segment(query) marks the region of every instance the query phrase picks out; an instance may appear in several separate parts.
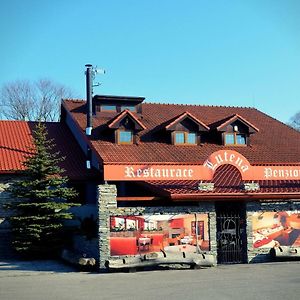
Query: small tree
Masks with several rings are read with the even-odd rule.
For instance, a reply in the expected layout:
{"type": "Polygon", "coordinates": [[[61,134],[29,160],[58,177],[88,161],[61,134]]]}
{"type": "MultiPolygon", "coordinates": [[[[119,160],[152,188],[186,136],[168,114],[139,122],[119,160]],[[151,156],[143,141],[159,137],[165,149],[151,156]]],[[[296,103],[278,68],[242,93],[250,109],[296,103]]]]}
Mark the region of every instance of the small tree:
{"type": "Polygon", "coordinates": [[[290,117],[290,122],[288,124],[292,127],[299,131],[300,131],[300,112],[296,113],[291,119],[290,117]]]}
{"type": "Polygon", "coordinates": [[[18,200],[11,203],[8,207],[14,211],[13,215],[10,219],[13,235],[13,245],[16,251],[27,256],[47,256],[57,254],[63,245],[64,239],[65,228],[63,224],[65,220],[72,219],[72,214],[66,210],[77,204],[65,202],[76,196],[75,190],[66,186],[67,178],[61,175],[63,171],[57,164],[64,158],[58,157],[59,153],[53,153],[53,141],[47,139],[47,134],[45,125],[38,123],[34,132],[34,143],[35,147],[31,150],[33,154],[27,157],[23,165],[27,168],[23,171],[24,179],[16,182],[11,189],[13,195],[18,200]]]}

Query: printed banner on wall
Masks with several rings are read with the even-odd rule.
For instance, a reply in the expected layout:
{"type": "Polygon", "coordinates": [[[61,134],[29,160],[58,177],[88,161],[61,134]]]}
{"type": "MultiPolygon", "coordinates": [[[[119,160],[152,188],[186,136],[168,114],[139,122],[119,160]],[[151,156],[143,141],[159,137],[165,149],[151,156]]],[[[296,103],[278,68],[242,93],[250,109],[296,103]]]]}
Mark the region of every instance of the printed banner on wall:
{"type": "Polygon", "coordinates": [[[111,256],[126,255],[132,255],[143,254],[151,252],[159,252],[163,250],[167,252],[196,252],[198,246],[200,250],[209,250],[208,218],[208,214],[181,214],[177,215],[154,215],[132,216],[115,216],[110,218],[110,240],[111,256]]]}
{"type": "Polygon", "coordinates": [[[254,248],[271,248],[275,246],[289,246],[300,247],[300,212],[290,211],[282,211],[280,212],[258,212],[254,213],[252,221],[253,231],[254,244],[254,248]]]}

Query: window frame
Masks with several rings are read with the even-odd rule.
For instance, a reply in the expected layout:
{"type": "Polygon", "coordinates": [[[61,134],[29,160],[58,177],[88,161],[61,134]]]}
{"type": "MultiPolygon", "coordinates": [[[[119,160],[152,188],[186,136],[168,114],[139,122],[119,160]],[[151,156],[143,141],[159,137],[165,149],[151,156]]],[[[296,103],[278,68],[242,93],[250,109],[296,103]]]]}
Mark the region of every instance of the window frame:
{"type": "Polygon", "coordinates": [[[173,134],[173,144],[176,145],[193,146],[199,145],[198,144],[198,133],[194,131],[174,131],[173,134]],[[184,135],[184,142],[182,143],[177,143],[176,140],[176,134],[178,133],[183,133],[184,135]],[[188,135],[191,134],[195,134],[195,143],[190,143],[186,142],[188,141],[188,135]]]}
{"type": "Polygon", "coordinates": [[[226,132],[225,134],[224,132],[223,139],[223,144],[226,146],[234,146],[243,147],[247,146],[247,135],[243,133],[233,132],[226,132]],[[234,143],[232,144],[226,143],[226,136],[229,135],[233,135],[234,141],[234,143]],[[243,136],[245,140],[245,144],[243,144],[237,143],[237,136],[243,136]]]}
{"type": "Polygon", "coordinates": [[[101,107],[100,105],[101,112],[117,112],[117,106],[115,105],[101,104],[101,107]],[[104,109],[105,105],[107,107],[114,107],[114,109],[104,109]]]}
{"type": "Polygon", "coordinates": [[[117,131],[117,143],[120,144],[129,145],[133,144],[134,138],[134,134],[133,130],[119,129],[117,131]],[[121,132],[130,132],[131,134],[131,140],[127,142],[123,141],[121,141],[121,132]]]}

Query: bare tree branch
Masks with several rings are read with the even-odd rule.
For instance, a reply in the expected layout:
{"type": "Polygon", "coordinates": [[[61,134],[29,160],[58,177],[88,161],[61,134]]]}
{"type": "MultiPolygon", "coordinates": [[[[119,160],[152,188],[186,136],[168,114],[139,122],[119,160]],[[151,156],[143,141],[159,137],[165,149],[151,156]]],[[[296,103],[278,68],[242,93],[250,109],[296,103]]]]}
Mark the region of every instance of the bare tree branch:
{"type": "Polygon", "coordinates": [[[0,112],[5,118],[17,120],[44,121],[58,121],[60,114],[60,103],[62,98],[73,98],[74,94],[72,90],[60,84],[55,83],[48,79],[41,79],[35,82],[25,81],[17,81],[5,84],[1,89],[0,100],[1,111],[0,112]]]}
{"type": "Polygon", "coordinates": [[[300,111],[298,112],[291,118],[289,123],[287,124],[289,125],[299,131],[300,131],[300,111]]]}

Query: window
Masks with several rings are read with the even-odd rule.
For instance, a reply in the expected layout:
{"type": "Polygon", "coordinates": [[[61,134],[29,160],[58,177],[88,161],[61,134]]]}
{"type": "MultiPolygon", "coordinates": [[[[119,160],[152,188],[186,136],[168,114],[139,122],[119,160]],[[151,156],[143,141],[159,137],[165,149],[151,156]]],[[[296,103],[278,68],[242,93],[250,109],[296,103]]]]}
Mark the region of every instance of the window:
{"type": "Polygon", "coordinates": [[[226,133],[224,139],[225,145],[246,145],[246,136],[244,134],[230,133],[226,133]]]}
{"type": "Polygon", "coordinates": [[[184,133],[182,132],[175,132],[175,144],[184,144],[185,142],[184,133]]]}
{"type": "Polygon", "coordinates": [[[193,132],[175,132],[174,135],[174,144],[193,145],[197,144],[197,134],[193,132]]]}
{"type": "Polygon", "coordinates": [[[231,145],[235,144],[235,141],[234,134],[225,134],[225,145],[231,145]]]}
{"type": "Polygon", "coordinates": [[[187,137],[186,142],[188,144],[196,144],[197,142],[197,137],[196,133],[187,133],[187,137]]]}
{"type": "Polygon", "coordinates": [[[101,111],[114,111],[115,113],[116,109],[116,106],[114,105],[101,105],[101,111]]]}
{"type": "Polygon", "coordinates": [[[126,106],[121,106],[121,111],[128,110],[132,112],[135,112],[136,111],[136,107],[132,105],[128,105],[126,106]]]}
{"type": "Polygon", "coordinates": [[[133,142],[133,132],[128,130],[119,130],[118,133],[118,143],[121,144],[132,144],[133,142]]]}
{"type": "Polygon", "coordinates": [[[246,136],[242,134],[236,134],[236,143],[240,145],[246,145],[246,136]]]}

